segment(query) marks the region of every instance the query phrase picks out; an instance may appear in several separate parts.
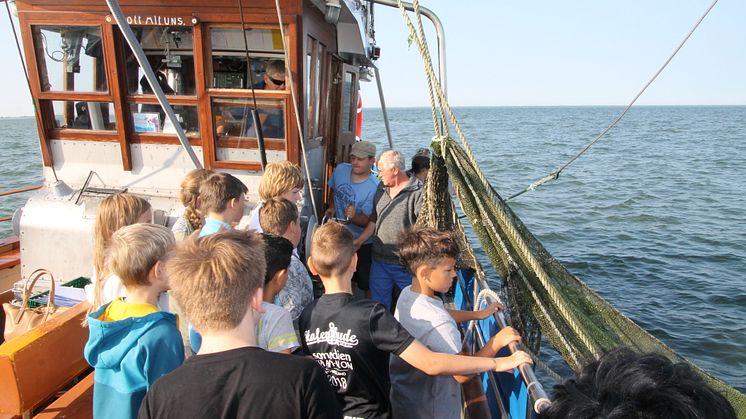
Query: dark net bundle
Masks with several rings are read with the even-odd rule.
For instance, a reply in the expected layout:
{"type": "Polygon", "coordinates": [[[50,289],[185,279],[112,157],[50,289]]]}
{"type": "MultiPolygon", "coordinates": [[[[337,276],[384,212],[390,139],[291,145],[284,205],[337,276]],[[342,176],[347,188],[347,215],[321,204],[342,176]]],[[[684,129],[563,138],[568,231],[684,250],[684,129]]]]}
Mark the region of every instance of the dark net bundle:
{"type": "MultiPolygon", "coordinates": [[[[675,362],[686,362],[702,374],[706,381],[730,400],[740,417],[746,417],[746,396],[690,363],[614,308],[556,260],[530,232],[483,176],[473,157],[451,139],[436,143],[430,177],[426,189],[422,223],[444,229],[461,230],[447,188],[449,178],[456,191],[460,204],[487,256],[501,278],[506,289],[512,324],[519,331],[530,350],[538,352],[540,337],[543,333],[572,369],[577,371],[587,362],[622,344],[641,352],[654,352],[662,354],[675,362]]],[[[470,252],[465,252],[471,259],[466,266],[479,267],[470,252]]]]}

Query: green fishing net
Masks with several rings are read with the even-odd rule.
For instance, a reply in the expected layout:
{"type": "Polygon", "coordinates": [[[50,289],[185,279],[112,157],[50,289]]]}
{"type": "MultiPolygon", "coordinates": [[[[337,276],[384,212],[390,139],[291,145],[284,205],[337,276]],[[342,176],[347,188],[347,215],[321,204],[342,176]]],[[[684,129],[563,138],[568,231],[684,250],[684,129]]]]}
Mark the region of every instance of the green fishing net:
{"type": "Polygon", "coordinates": [[[731,402],[740,418],[746,418],[746,396],[687,361],[613,307],[550,255],[491,186],[481,172],[474,158],[449,137],[433,143],[434,155],[425,189],[424,205],[417,223],[459,232],[464,244],[464,255],[459,264],[481,270],[466,241],[464,232],[458,220],[449,191],[449,178],[455,190],[461,208],[468,219],[488,258],[503,281],[512,325],[521,333],[524,342],[532,352],[538,353],[541,335],[545,336],[573,370],[578,371],[583,365],[615,347],[623,345],[640,352],[654,352],[662,354],[675,362],[686,362],[701,374],[709,384],[719,391],[731,402]]]}

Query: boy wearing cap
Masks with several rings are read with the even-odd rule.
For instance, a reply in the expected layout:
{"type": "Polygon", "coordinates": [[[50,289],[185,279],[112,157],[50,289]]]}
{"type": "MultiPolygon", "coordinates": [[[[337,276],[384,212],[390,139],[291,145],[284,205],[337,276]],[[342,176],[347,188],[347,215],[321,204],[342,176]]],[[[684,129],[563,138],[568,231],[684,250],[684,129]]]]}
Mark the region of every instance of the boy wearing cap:
{"type": "Polygon", "coordinates": [[[331,192],[330,205],[326,212],[326,216],[334,216],[348,221],[347,227],[352,232],[357,250],[358,260],[357,269],[352,279],[357,285],[360,290],[364,291],[366,298],[370,297],[369,279],[371,260],[372,243],[370,238],[363,241],[358,240],[364,228],[369,223],[369,216],[373,209],[373,201],[379,182],[378,178],[372,175],[371,169],[375,162],[376,148],[373,143],[366,141],[360,141],[353,144],[350,153],[350,163],[342,163],[337,166],[328,182],[331,192]]]}

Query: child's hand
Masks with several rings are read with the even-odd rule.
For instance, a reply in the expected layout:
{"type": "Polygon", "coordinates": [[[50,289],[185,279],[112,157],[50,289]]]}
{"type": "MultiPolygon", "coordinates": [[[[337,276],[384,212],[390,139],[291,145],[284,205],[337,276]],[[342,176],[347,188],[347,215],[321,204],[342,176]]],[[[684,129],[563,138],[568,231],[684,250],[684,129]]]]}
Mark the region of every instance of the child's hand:
{"type": "Polygon", "coordinates": [[[354,206],[350,204],[348,204],[345,209],[345,214],[347,219],[350,220],[355,217],[356,213],[356,210],[354,206]]]}
{"type": "Polygon", "coordinates": [[[492,338],[494,346],[496,351],[514,342],[520,342],[521,337],[515,329],[509,326],[503,328],[499,333],[492,338]]]}
{"type": "Polygon", "coordinates": [[[508,357],[495,358],[495,372],[508,372],[521,365],[526,363],[530,364],[534,363],[526,352],[521,351],[517,351],[508,357]]]}
{"type": "Polygon", "coordinates": [[[494,302],[496,303],[491,304],[483,309],[478,311],[477,314],[479,320],[481,320],[485,319],[503,309],[503,305],[497,302],[494,302]]]}

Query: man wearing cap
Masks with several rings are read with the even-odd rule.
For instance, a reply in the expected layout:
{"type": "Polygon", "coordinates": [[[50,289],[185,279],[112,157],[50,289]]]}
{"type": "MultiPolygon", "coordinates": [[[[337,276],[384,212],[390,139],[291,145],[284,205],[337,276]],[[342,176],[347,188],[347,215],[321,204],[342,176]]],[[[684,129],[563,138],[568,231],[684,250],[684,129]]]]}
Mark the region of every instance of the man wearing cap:
{"type": "Polygon", "coordinates": [[[377,177],[372,175],[371,169],[375,162],[376,150],[375,145],[367,141],[360,141],[353,144],[350,153],[350,163],[342,163],[337,166],[327,184],[331,189],[331,197],[329,207],[326,211],[326,215],[346,220],[347,224],[355,239],[355,244],[360,246],[357,251],[358,259],[357,268],[352,280],[365,293],[366,297],[370,297],[369,279],[372,244],[370,237],[361,243],[358,240],[364,228],[369,222],[369,217],[373,209],[373,199],[377,190],[379,181],[377,177]]]}

